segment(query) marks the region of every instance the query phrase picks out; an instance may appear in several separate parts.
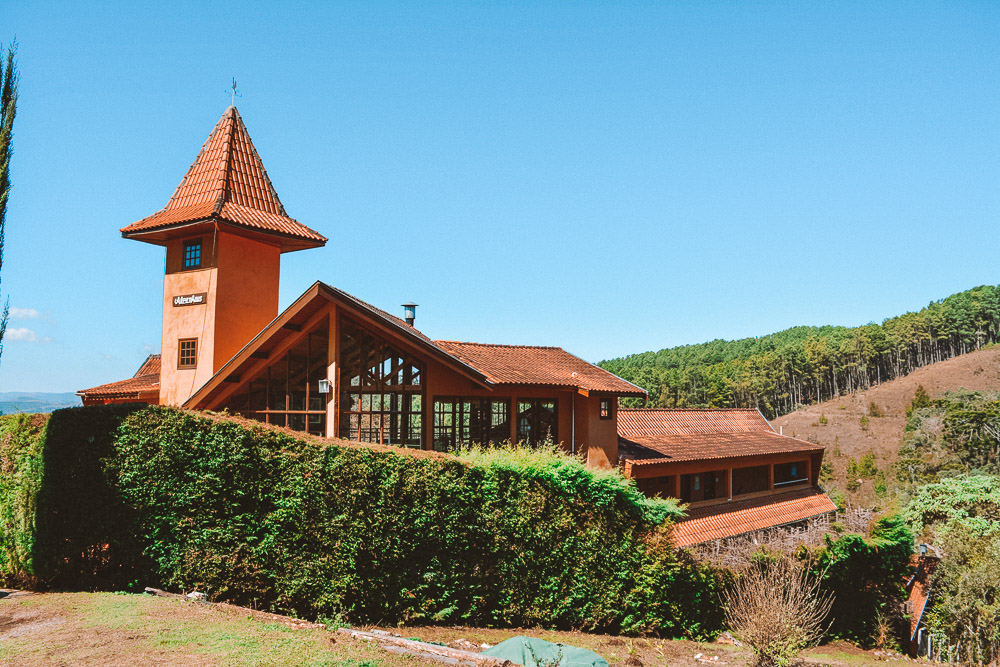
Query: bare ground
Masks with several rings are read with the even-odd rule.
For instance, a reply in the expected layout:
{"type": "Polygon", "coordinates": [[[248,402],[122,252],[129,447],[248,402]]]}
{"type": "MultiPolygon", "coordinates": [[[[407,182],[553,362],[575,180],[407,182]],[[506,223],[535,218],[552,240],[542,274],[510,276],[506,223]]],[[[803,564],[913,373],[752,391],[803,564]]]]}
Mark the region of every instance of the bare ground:
{"type": "MultiPolygon", "coordinates": [[[[844,396],[806,407],[773,420],[772,425],[787,435],[823,445],[826,449],[825,461],[834,467],[834,484],[843,489],[847,464],[850,457],[858,459],[870,452],[875,454],[878,467],[887,471],[896,460],[899,448],[902,443],[906,422],[905,410],[913,399],[917,387],[921,384],[933,399],[948,391],[963,389],[978,391],[1000,391],[1000,349],[990,349],[970,353],[919,369],[906,376],[850,396],[844,396]],[[885,413],[884,417],[869,417],[867,429],[861,428],[861,417],[868,415],[869,404],[873,402],[885,413]],[[825,416],[827,423],[821,423],[821,416],[825,416]]],[[[869,479],[852,499],[865,505],[874,498],[869,479]]]]}
{"type": "MultiPolygon", "coordinates": [[[[371,642],[350,639],[312,623],[223,604],[211,604],[149,596],[106,593],[58,593],[38,594],[0,590],[5,596],[0,599],[0,665],[304,665],[340,665],[344,667],[441,667],[441,663],[418,657],[388,652],[371,642]]],[[[495,629],[427,626],[388,629],[399,636],[445,644],[457,649],[477,651],[519,634],[592,649],[615,667],[642,667],[682,665],[745,665],[747,649],[729,644],[625,637],[577,632],[559,632],[540,629],[495,629]]],[[[841,641],[805,651],[796,664],[802,667],[872,665],[888,662],[908,662],[906,658],[862,650],[841,641]]]]}

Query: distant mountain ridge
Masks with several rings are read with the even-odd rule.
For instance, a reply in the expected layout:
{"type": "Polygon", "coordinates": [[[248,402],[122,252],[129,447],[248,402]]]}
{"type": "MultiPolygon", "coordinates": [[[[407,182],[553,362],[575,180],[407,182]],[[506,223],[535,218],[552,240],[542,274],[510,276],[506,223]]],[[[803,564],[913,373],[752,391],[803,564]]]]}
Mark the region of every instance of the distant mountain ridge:
{"type": "Polygon", "coordinates": [[[55,410],[67,407],[81,406],[81,399],[72,392],[55,393],[49,392],[0,392],[0,413],[5,414],[28,413],[49,413],[55,410]]]}
{"type": "Polygon", "coordinates": [[[888,380],[904,376],[915,369],[1000,343],[1000,286],[981,286],[934,301],[923,309],[857,327],[831,326],[799,326],[765,336],[730,341],[720,340],[641,353],[601,362],[597,365],[649,391],[648,407],[757,407],[769,418],[790,412],[800,406],[867,389],[888,380]]]}

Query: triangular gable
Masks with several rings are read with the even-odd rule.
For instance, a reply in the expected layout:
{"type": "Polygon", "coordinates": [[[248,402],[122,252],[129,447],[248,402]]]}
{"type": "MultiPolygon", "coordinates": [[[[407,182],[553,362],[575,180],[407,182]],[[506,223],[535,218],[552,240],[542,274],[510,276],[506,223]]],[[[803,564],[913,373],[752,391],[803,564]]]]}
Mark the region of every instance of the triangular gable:
{"type": "Polygon", "coordinates": [[[286,340],[302,331],[302,326],[328,303],[335,303],[349,314],[353,314],[376,329],[393,338],[400,339],[412,347],[446,366],[484,388],[491,388],[491,384],[483,373],[445,352],[420,332],[403,321],[338,289],[321,282],[317,281],[290,306],[269,324],[185,402],[184,407],[197,408],[214,402],[214,397],[221,394],[233,382],[242,382],[250,378],[242,377],[243,369],[254,363],[286,340]]]}

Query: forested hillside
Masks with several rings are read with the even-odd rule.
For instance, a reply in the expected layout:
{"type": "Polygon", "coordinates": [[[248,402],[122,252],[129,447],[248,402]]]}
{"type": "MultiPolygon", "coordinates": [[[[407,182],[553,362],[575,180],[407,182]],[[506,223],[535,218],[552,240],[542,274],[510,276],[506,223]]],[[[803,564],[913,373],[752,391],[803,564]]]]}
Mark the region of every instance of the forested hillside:
{"type": "Polygon", "coordinates": [[[792,411],[799,405],[825,400],[908,374],[911,370],[993,344],[1000,338],[1000,286],[980,286],[931,303],[923,309],[859,327],[796,327],[766,336],[731,341],[721,340],[648,352],[600,362],[601,366],[649,391],[648,407],[757,407],[769,418],[792,411]]]}

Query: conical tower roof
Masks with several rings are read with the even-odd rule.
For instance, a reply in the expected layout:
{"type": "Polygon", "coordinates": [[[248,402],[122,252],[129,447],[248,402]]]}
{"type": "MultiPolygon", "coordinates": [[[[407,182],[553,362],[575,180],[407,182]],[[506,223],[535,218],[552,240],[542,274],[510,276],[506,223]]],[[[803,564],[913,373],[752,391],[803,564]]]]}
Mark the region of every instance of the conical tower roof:
{"type": "Polygon", "coordinates": [[[200,222],[215,222],[270,237],[281,246],[282,252],[322,246],[327,241],[325,237],[288,216],[273,186],[236,108],[232,106],[223,114],[165,208],[122,229],[123,237],[160,244],[172,236],[171,231],[200,222]]]}

